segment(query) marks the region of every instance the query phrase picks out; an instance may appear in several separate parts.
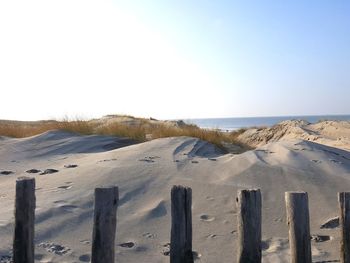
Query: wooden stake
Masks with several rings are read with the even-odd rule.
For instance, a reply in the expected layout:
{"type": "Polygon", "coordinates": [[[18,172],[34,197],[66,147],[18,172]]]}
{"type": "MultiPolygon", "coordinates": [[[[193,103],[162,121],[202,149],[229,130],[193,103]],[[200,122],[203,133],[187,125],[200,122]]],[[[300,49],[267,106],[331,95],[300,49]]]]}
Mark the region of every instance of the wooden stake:
{"type": "Polygon", "coordinates": [[[171,231],[170,259],[170,263],[193,263],[192,242],[192,216],[191,212],[192,198],[192,192],[191,188],[180,186],[174,186],[171,191],[171,216],[172,220],[171,231]]]}
{"type": "Polygon", "coordinates": [[[114,263],[115,259],[115,240],[117,219],[116,219],[118,203],[119,199],[118,192],[118,187],[112,187],[108,188],[95,188],[94,218],[92,248],[92,252],[91,263],[114,263]]]}
{"type": "Polygon", "coordinates": [[[291,255],[291,263],[312,263],[311,245],[311,241],[309,219],[308,196],[306,192],[286,192],[285,196],[287,215],[287,220],[289,227],[289,240],[291,255]]]}
{"type": "Polygon", "coordinates": [[[238,237],[239,241],[238,248],[238,263],[260,263],[262,258],[261,249],[261,194],[259,189],[257,190],[242,190],[238,191],[237,203],[238,211],[238,237]]]}
{"type": "Polygon", "coordinates": [[[338,193],[338,198],[340,211],[340,215],[339,220],[341,232],[340,239],[341,237],[341,242],[340,259],[342,263],[349,263],[350,261],[350,193],[348,192],[341,192],[343,193],[338,193]]]}
{"type": "Polygon", "coordinates": [[[15,228],[13,246],[13,259],[14,263],[34,263],[34,234],[35,212],[36,201],[35,194],[35,178],[21,177],[16,180],[16,189],[15,212],[15,228]]]}

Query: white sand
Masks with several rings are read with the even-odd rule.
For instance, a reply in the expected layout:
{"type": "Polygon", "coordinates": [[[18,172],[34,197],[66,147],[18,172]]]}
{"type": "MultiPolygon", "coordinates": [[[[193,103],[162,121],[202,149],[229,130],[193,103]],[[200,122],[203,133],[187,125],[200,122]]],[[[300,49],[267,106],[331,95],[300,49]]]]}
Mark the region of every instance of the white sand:
{"type": "MultiPolygon", "coordinates": [[[[170,189],[175,184],[190,186],[193,190],[193,248],[198,254],[197,262],[232,262],[235,256],[237,236],[235,199],[237,190],[244,188],[261,188],[263,196],[263,248],[264,262],[289,262],[287,232],[284,203],[284,191],[304,190],[309,193],[312,235],[330,236],[330,240],[323,242],[312,241],[314,261],[339,260],[339,228],[319,229],[327,220],[337,215],[337,191],[350,191],[350,154],[346,149],[350,137],[345,124],[337,128],[326,126],[316,142],[301,140],[295,135],[266,144],[240,155],[222,154],[214,146],[196,139],[184,137],[160,139],[144,143],[111,150],[131,143],[131,141],[111,137],[95,136],[79,136],[59,131],[53,131],[41,135],[23,139],[0,138],[0,171],[10,170],[15,173],[0,176],[0,256],[10,255],[13,233],[13,214],[16,178],[23,175],[34,176],[37,184],[36,235],[36,262],[89,262],[92,231],[93,193],[95,187],[113,185],[118,185],[120,190],[116,244],[116,262],[169,262],[169,257],[164,255],[168,248],[170,229],[170,189]],[[56,173],[43,175],[26,173],[30,168],[44,170],[50,168],[60,170],[56,173]],[[79,165],[74,168],[64,168],[70,164],[79,165]]],[[[312,125],[313,130],[322,129],[316,125],[312,125]]]]}

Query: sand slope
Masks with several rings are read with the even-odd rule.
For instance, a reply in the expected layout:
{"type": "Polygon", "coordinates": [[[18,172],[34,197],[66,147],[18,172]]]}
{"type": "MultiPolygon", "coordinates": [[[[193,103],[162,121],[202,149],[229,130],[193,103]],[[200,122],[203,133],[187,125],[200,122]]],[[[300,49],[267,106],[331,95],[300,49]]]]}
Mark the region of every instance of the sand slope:
{"type": "Polygon", "coordinates": [[[15,180],[19,176],[28,175],[36,177],[37,187],[36,232],[36,262],[89,262],[92,232],[93,188],[101,186],[118,185],[120,189],[120,199],[118,211],[116,262],[170,262],[167,254],[170,235],[170,189],[175,184],[187,185],[193,188],[193,224],[194,230],[193,247],[197,254],[197,262],[231,262],[235,256],[237,235],[235,198],[238,188],[261,188],[263,195],[263,236],[264,262],[289,262],[287,232],[284,204],[284,191],[303,190],[309,192],[312,235],[326,235],[324,242],[312,242],[314,261],[338,259],[339,228],[319,229],[327,220],[337,215],[337,192],[350,190],[350,153],[346,150],[299,139],[277,140],[240,155],[223,154],[213,146],[197,139],[185,137],[160,139],[136,145],[130,140],[103,136],[79,136],[59,131],[52,131],[41,135],[23,139],[0,138],[0,172],[13,170],[14,174],[0,175],[0,198],[1,202],[0,225],[0,256],[10,255],[13,231],[13,215],[15,180]],[[43,171],[49,168],[59,170],[51,174],[27,174],[26,170],[35,169],[43,171]],[[70,168],[64,168],[68,165],[78,165],[70,168]]]}
{"type": "Polygon", "coordinates": [[[239,136],[240,141],[253,147],[261,146],[267,143],[284,140],[297,139],[307,140],[343,149],[350,150],[350,121],[322,121],[315,124],[312,124],[302,120],[288,120],[271,127],[261,128],[253,128],[249,129],[239,136]]]}

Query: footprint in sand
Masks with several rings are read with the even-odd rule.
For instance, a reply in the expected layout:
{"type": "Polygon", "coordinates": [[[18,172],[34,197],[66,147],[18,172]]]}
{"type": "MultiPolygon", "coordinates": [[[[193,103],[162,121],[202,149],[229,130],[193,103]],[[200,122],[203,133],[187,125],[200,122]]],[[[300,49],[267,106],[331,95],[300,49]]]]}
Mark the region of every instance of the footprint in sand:
{"type": "Polygon", "coordinates": [[[334,159],[329,159],[330,162],[337,164],[342,164],[342,162],[334,159]]]}
{"type": "Polygon", "coordinates": [[[313,162],[318,164],[323,162],[320,160],[313,159],[314,160],[310,160],[313,162]]]}
{"type": "Polygon", "coordinates": [[[66,182],[65,181],[66,185],[59,186],[56,188],[61,189],[67,190],[71,188],[72,188],[73,184],[72,186],[72,182],[66,182]]]}
{"type": "Polygon", "coordinates": [[[213,161],[217,161],[217,159],[213,158],[208,158],[208,160],[213,161]]]}
{"type": "Polygon", "coordinates": [[[271,154],[275,153],[275,152],[263,149],[259,149],[255,151],[257,152],[261,152],[267,154],[271,154]]]}
{"type": "Polygon", "coordinates": [[[75,168],[79,166],[75,164],[67,164],[69,165],[64,165],[64,168],[75,168]]]}
{"type": "Polygon", "coordinates": [[[26,173],[31,173],[29,174],[36,173],[40,173],[41,171],[42,170],[34,169],[29,169],[31,170],[27,170],[26,173]]]}
{"type": "Polygon", "coordinates": [[[73,187],[70,185],[65,185],[63,186],[59,186],[56,188],[67,190],[73,187]]]}
{"type": "Polygon", "coordinates": [[[148,232],[143,234],[142,235],[142,236],[148,238],[153,239],[157,236],[156,235],[148,232]]]}
{"type": "Polygon", "coordinates": [[[148,159],[147,157],[143,159],[139,159],[139,161],[150,163],[153,163],[156,162],[152,159],[148,159]]]}
{"type": "Polygon", "coordinates": [[[67,212],[73,212],[78,209],[79,209],[79,207],[74,205],[72,205],[68,203],[64,200],[56,200],[58,201],[54,201],[54,204],[58,205],[57,206],[57,208],[61,209],[67,212]]]}
{"type": "Polygon", "coordinates": [[[208,196],[207,195],[206,200],[210,201],[214,201],[216,199],[210,196],[208,196]]]}
{"type": "Polygon", "coordinates": [[[141,161],[151,163],[156,162],[153,160],[160,158],[159,156],[146,156],[145,158],[138,160],[141,161]]]}
{"type": "Polygon", "coordinates": [[[161,158],[158,156],[148,156],[150,157],[145,157],[152,160],[161,158]]]}
{"type": "Polygon", "coordinates": [[[4,171],[0,171],[0,174],[3,175],[9,175],[15,173],[13,171],[5,170],[4,171]]]}
{"type": "Polygon", "coordinates": [[[135,244],[134,242],[124,242],[126,243],[122,243],[117,246],[119,246],[125,248],[132,248],[136,245],[135,244]]]}
{"type": "Polygon", "coordinates": [[[193,163],[198,164],[199,162],[194,160],[190,162],[193,163]]]}
{"type": "Polygon", "coordinates": [[[63,246],[62,245],[48,242],[43,242],[38,245],[38,246],[44,248],[47,252],[52,253],[58,255],[63,255],[69,252],[71,249],[67,247],[63,246]]]}
{"type": "Polygon", "coordinates": [[[59,172],[59,170],[48,168],[50,169],[45,169],[44,171],[40,173],[40,175],[51,174],[59,172]]]}
{"type": "Polygon", "coordinates": [[[89,254],[83,254],[85,255],[81,255],[79,258],[80,261],[85,262],[90,262],[91,257],[90,256],[89,254]]]}
{"type": "MultiPolygon", "coordinates": [[[[170,256],[170,243],[167,243],[163,245],[162,255],[163,254],[165,256],[170,256]]],[[[195,260],[196,260],[200,259],[202,255],[196,251],[192,251],[194,261],[195,260]]]]}
{"type": "Polygon", "coordinates": [[[113,159],[106,159],[98,161],[99,162],[104,162],[117,161],[117,159],[115,158],[111,158],[113,159]]]}
{"type": "Polygon", "coordinates": [[[200,216],[200,220],[203,221],[207,222],[211,222],[215,220],[215,219],[216,218],[209,215],[203,214],[200,216]]]}
{"type": "Polygon", "coordinates": [[[61,205],[63,206],[59,206],[59,208],[67,212],[72,212],[76,211],[79,207],[74,205],[61,205]]]}
{"type": "Polygon", "coordinates": [[[213,239],[217,238],[217,235],[215,234],[211,234],[206,237],[209,239],[213,239]]]}
{"type": "Polygon", "coordinates": [[[317,243],[329,241],[333,239],[333,237],[332,236],[324,235],[312,235],[311,238],[311,240],[316,242],[317,243]]]}
{"type": "Polygon", "coordinates": [[[64,200],[58,200],[53,202],[56,204],[63,204],[68,203],[64,200]]]}
{"type": "Polygon", "coordinates": [[[333,229],[339,227],[339,217],[336,217],[328,219],[325,223],[320,226],[320,229],[333,229]]]}
{"type": "Polygon", "coordinates": [[[87,245],[88,245],[92,242],[89,240],[80,240],[80,243],[87,245]]]}

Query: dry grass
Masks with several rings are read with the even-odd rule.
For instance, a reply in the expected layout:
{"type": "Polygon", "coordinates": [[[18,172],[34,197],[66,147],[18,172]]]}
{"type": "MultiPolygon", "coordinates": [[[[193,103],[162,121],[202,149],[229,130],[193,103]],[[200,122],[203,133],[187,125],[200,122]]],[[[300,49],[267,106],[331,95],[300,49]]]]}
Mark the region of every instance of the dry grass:
{"type": "Polygon", "coordinates": [[[112,124],[100,126],[95,129],[95,133],[97,134],[104,135],[117,136],[124,137],[128,137],[130,138],[141,142],[146,140],[146,136],[145,127],[144,128],[142,124],[134,125],[130,125],[119,123],[110,123],[112,124]]]}
{"type": "Polygon", "coordinates": [[[94,129],[90,123],[86,121],[80,120],[68,121],[70,120],[57,121],[52,120],[52,121],[27,122],[8,121],[4,121],[0,122],[0,136],[4,136],[16,138],[20,138],[32,136],[51,130],[55,130],[58,129],[77,133],[85,135],[92,134],[94,133],[94,129]]]}
{"type": "Polygon", "coordinates": [[[238,136],[243,133],[246,129],[230,132],[230,133],[217,130],[202,129],[194,125],[177,126],[167,124],[163,122],[156,123],[152,123],[145,119],[134,119],[139,120],[133,124],[120,122],[104,123],[78,119],[72,120],[66,119],[59,120],[32,122],[0,121],[0,136],[5,136],[10,137],[21,138],[36,135],[51,130],[59,129],[80,134],[87,135],[93,134],[126,137],[142,142],[151,139],[170,137],[186,136],[198,138],[202,140],[207,141],[223,149],[225,148],[223,144],[233,144],[242,146],[244,148],[245,146],[238,141],[238,136]]]}
{"type": "Polygon", "coordinates": [[[161,125],[155,128],[150,131],[151,137],[153,139],[159,138],[170,137],[185,136],[198,138],[205,141],[209,142],[215,145],[224,150],[226,149],[224,144],[234,144],[239,146],[243,149],[247,149],[247,146],[242,144],[238,139],[239,135],[246,131],[246,129],[241,129],[236,131],[228,132],[223,132],[219,130],[207,129],[202,129],[194,125],[189,125],[182,127],[174,127],[161,125]]]}

